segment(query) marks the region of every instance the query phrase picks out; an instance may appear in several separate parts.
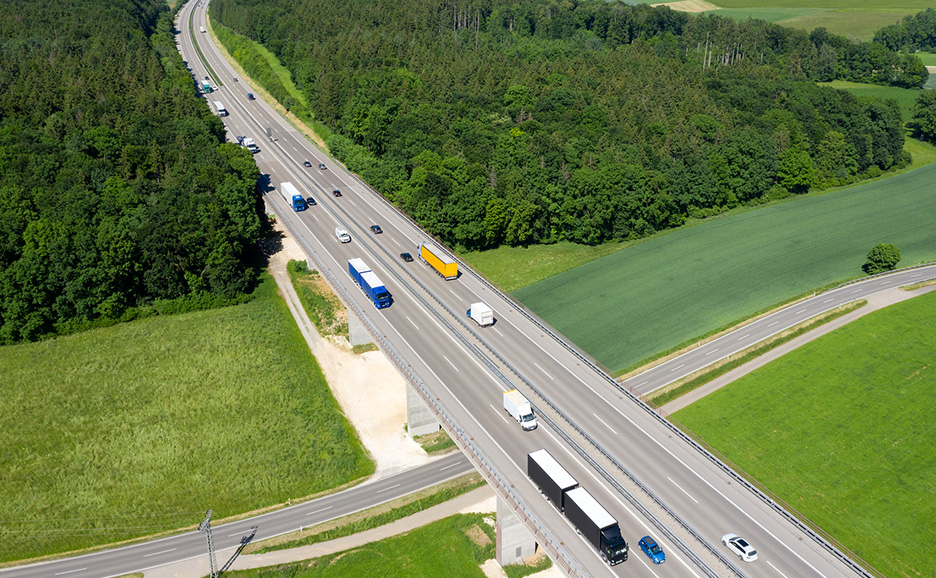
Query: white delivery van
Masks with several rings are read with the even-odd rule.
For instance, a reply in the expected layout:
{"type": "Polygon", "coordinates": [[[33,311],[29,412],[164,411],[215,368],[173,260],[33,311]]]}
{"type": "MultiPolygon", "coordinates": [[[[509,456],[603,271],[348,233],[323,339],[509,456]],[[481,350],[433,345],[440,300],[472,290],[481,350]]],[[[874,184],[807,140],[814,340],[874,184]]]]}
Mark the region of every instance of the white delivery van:
{"type": "Polygon", "coordinates": [[[351,241],[351,237],[347,230],[340,227],[336,227],[335,234],[338,240],[342,243],[347,243],[351,241]]]}
{"type": "Polygon", "coordinates": [[[474,320],[481,326],[486,326],[494,324],[494,314],[491,308],[482,302],[471,304],[471,305],[467,312],[467,315],[474,320]]]}
{"type": "Polygon", "coordinates": [[[537,423],[530,403],[518,390],[514,389],[503,393],[503,402],[504,408],[513,418],[519,422],[523,430],[528,431],[536,429],[537,423]]]}

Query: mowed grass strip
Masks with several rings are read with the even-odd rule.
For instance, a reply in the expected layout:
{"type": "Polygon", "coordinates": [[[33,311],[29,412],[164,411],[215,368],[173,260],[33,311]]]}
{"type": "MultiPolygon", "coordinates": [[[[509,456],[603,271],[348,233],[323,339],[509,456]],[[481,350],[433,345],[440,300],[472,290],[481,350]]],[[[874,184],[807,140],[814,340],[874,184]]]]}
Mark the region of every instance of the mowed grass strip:
{"type": "Polygon", "coordinates": [[[620,371],[665,350],[725,326],[776,303],[830,283],[862,275],[860,268],[870,248],[881,241],[898,245],[904,266],[936,259],[936,165],[931,165],[886,179],[729,216],[655,238],[513,292],[514,296],[613,371],[620,371]]]}
{"type": "Polygon", "coordinates": [[[4,472],[0,491],[1,561],[8,561],[118,541],[200,523],[206,510],[213,507],[215,520],[313,494],[372,473],[373,466],[329,390],[325,380],[270,277],[265,277],[251,302],[242,305],[175,316],[155,317],[42,342],[0,348],[0,396],[4,401],[0,421],[0,471],[4,472]]]}
{"type": "MultiPolygon", "coordinates": [[[[936,293],[930,293],[870,314],[798,349],[674,414],[674,418],[696,433],[747,472],[887,576],[930,576],[936,565],[936,524],[936,500],[932,499],[936,481],[936,293]]],[[[769,557],[784,553],[761,552],[769,557]]]]}
{"type": "Polygon", "coordinates": [[[479,566],[483,561],[494,557],[495,529],[485,521],[486,514],[459,514],[429,524],[402,535],[389,538],[354,549],[313,560],[249,570],[225,572],[232,578],[325,578],[390,576],[412,578],[485,578],[479,566]]]}

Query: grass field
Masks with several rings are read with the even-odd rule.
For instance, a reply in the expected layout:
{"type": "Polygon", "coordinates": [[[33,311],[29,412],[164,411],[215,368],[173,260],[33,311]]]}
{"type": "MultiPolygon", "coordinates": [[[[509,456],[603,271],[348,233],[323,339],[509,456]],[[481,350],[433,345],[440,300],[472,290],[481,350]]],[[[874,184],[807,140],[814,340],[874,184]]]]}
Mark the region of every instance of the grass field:
{"type": "Polygon", "coordinates": [[[374,468],[331,394],[323,376],[270,277],[266,277],[249,303],[215,310],[151,318],[46,341],[0,348],[0,398],[5,399],[0,419],[0,472],[0,524],[2,531],[0,562],[103,544],[199,523],[207,509],[213,507],[215,520],[313,494],[372,473],[374,468]]]}
{"type": "Polygon", "coordinates": [[[936,500],[932,499],[936,482],[936,294],[930,293],[873,313],[796,350],[676,413],[674,417],[887,576],[932,576],[936,563],[936,524],[936,500]]]}
{"type": "Polygon", "coordinates": [[[225,572],[232,578],[325,578],[387,576],[402,578],[482,578],[486,577],[479,567],[483,561],[494,557],[494,528],[486,522],[484,514],[459,514],[430,524],[403,535],[390,538],[355,549],[308,561],[252,570],[225,572]]]}
{"type": "Polygon", "coordinates": [[[936,165],[930,165],[890,178],[722,218],[672,232],[515,291],[513,295],[613,371],[628,368],[650,356],[728,324],[778,302],[829,283],[863,275],[860,269],[870,248],[881,241],[896,244],[903,254],[902,266],[936,259],[936,165]]]}

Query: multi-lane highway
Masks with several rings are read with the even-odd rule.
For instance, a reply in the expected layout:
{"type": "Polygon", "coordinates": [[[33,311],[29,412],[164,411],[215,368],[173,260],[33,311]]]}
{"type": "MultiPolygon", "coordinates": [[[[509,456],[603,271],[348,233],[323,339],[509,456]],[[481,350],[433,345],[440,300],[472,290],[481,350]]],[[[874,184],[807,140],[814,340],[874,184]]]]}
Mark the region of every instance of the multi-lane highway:
{"type": "MultiPolygon", "coordinates": [[[[207,3],[190,2],[179,14],[180,48],[198,80],[208,75],[219,90],[205,96],[209,102],[220,100],[231,115],[223,119],[231,135],[254,137],[261,150],[254,158],[267,178],[267,200],[346,303],[351,314],[359,316],[381,348],[419,392],[478,469],[536,533],[537,540],[567,573],[588,576],[727,576],[778,577],[809,576],[846,577],[861,575],[849,560],[788,516],[643,404],[540,321],[461,264],[462,276],[447,282],[420,262],[406,263],[398,256],[402,251],[413,253],[426,234],[296,131],[264,101],[246,99],[252,88],[236,76],[200,27],[204,25],[207,3]],[[633,549],[641,535],[652,534],[667,552],[667,564],[655,567],[637,550],[625,564],[609,568],[560,513],[542,498],[525,474],[526,453],[545,447],[620,523],[624,536],[633,549]],[[347,260],[361,257],[384,281],[394,298],[392,307],[377,311],[347,275],[347,260]],[[501,392],[515,386],[532,400],[542,418],[539,429],[525,433],[500,410],[501,392]],[[728,531],[743,535],[759,550],[759,560],[743,564],[718,542],[728,531]],[[274,189],[287,180],[319,202],[304,212],[294,213],[274,189]],[[481,329],[464,316],[469,304],[483,300],[494,309],[497,323],[481,329]],[[352,243],[341,244],[333,233],[338,224],[351,231],[352,243]],[[382,235],[370,232],[372,223],[382,227],[382,235]],[[197,55],[193,42],[198,41],[204,61],[197,55]]],[[[75,577],[114,575],[195,555],[160,551],[158,547],[146,554],[137,550],[138,566],[117,571],[94,565],[111,552],[84,557],[89,564],[59,571],[75,577]]],[[[688,371],[691,363],[673,359],[659,383],[688,371]]],[[[257,525],[257,537],[269,536],[270,516],[244,521],[244,528],[257,525]]],[[[298,528],[305,513],[294,514],[277,532],[298,528]]],[[[216,532],[238,541],[245,531],[239,527],[216,532]]],[[[778,331],[783,322],[765,328],[778,331]]]]}

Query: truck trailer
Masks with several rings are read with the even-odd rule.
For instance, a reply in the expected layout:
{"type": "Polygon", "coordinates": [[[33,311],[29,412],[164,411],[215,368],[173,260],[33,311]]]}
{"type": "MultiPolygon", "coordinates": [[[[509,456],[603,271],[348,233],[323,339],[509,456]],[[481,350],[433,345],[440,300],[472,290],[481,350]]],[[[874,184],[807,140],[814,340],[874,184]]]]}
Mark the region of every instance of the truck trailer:
{"type": "Polygon", "coordinates": [[[204,93],[211,93],[212,89],[209,81],[208,80],[204,80],[203,82],[202,80],[202,88],[204,93]]]}
{"type": "Polygon", "coordinates": [[[443,252],[436,246],[430,243],[421,243],[418,248],[418,255],[421,261],[429,265],[446,280],[456,279],[458,276],[457,263],[443,252]]]}
{"type": "Polygon", "coordinates": [[[382,282],[359,257],[348,260],[348,267],[349,273],[354,281],[364,292],[378,309],[384,308],[389,306],[391,302],[391,296],[382,282]]]}
{"type": "Polygon", "coordinates": [[[573,524],[578,532],[586,538],[599,552],[602,558],[612,566],[627,560],[628,548],[626,541],[622,537],[618,523],[584,488],[576,488],[566,492],[565,501],[565,515],[573,524]]]}
{"type": "Polygon", "coordinates": [[[530,403],[518,390],[514,389],[503,393],[503,405],[505,410],[512,417],[519,422],[523,430],[530,431],[537,428],[537,423],[530,403]]]}
{"type": "Polygon", "coordinates": [[[222,102],[218,101],[214,101],[214,105],[217,112],[219,116],[224,117],[224,116],[228,116],[228,113],[225,108],[222,102]]]}
{"type": "Polygon", "coordinates": [[[565,496],[567,492],[579,486],[577,482],[544,448],[528,454],[527,473],[531,480],[539,487],[541,492],[562,512],[566,506],[565,496]]]}
{"type": "Polygon", "coordinates": [[[283,182],[280,186],[280,191],[286,201],[293,209],[296,212],[304,211],[307,207],[304,199],[296,187],[290,182],[283,182]]]}
{"type": "Polygon", "coordinates": [[[494,322],[494,312],[489,306],[482,302],[473,303],[467,311],[467,315],[478,323],[481,327],[492,325],[494,322]]]}

